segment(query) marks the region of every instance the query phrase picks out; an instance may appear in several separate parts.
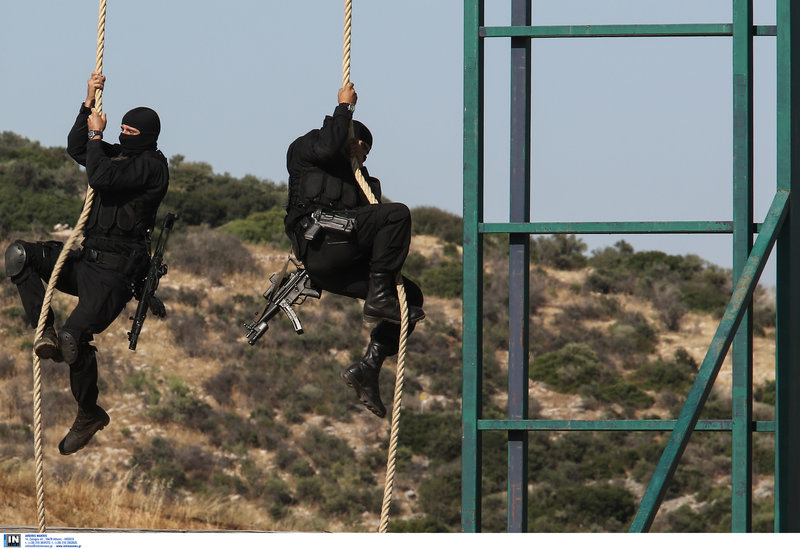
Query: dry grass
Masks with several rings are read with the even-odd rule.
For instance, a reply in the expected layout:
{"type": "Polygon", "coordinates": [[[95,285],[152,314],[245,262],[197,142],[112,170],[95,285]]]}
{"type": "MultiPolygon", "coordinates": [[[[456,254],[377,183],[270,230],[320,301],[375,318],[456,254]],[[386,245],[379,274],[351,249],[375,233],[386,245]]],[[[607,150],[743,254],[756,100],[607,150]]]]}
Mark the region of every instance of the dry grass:
{"type": "MultiPolygon", "coordinates": [[[[279,525],[248,504],[231,505],[230,498],[203,500],[189,497],[176,500],[163,486],[152,487],[146,493],[138,489],[129,489],[132,474],[128,473],[113,481],[93,482],[74,476],[61,481],[45,478],[45,524],[53,527],[66,526],[79,528],[202,530],[276,530],[279,525]]],[[[6,463],[0,481],[0,489],[6,502],[16,502],[13,506],[5,504],[0,508],[0,524],[13,525],[37,525],[34,470],[32,464],[6,463]]]]}

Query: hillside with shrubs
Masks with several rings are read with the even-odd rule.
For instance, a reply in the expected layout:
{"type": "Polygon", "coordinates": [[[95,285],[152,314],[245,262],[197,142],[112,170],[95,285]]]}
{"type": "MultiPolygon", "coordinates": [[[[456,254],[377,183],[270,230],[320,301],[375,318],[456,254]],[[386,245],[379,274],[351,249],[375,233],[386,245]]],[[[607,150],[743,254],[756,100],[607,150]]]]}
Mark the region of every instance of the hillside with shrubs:
{"type": "MultiPolygon", "coordinates": [[[[326,294],[297,308],[305,333],[298,336],[284,316],[274,318],[266,335],[251,347],[242,326],[262,310],[268,277],[283,266],[290,248],[282,227],[286,187],[268,180],[215,173],[209,164],[170,158],[171,186],[159,214],[180,213],[167,253],[169,268],[158,292],[168,307],[167,319],[147,318],[136,353],[129,351],[126,335],[136,303],[131,302],[113,325],[95,338],[100,368],[100,401],[112,422],[75,456],[59,456],[56,446],[75,416],[66,364],[42,360],[46,508],[49,527],[288,531],[376,531],[379,522],[390,425],[366,411],[338,374],[361,355],[370,335],[357,301],[326,294]]],[[[559,419],[676,418],[730,294],[731,273],[696,257],[635,250],[626,241],[592,251],[575,236],[556,235],[531,239],[530,417],[559,419]]],[[[412,209],[415,233],[404,273],[424,288],[426,317],[409,339],[390,532],[456,532],[460,530],[461,374],[461,218],[434,207],[412,209]]],[[[534,432],[529,434],[529,530],[539,532],[625,532],[666,442],[666,434],[654,432],[534,432]]],[[[16,290],[4,275],[0,293],[0,488],[5,496],[0,511],[0,526],[36,526],[31,358],[33,331],[26,326],[16,290]]],[[[8,132],[0,134],[0,240],[4,248],[16,239],[66,239],[52,227],[75,222],[84,199],[85,175],[58,146],[49,148],[8,132]]],[[[652,529],[659,532],[730,532],[731,437],[725,432],[694,433],[652,529]]],[[[506,418],[508,323],[508,239],[487,234],[484,300],[484,418],[506,418]]],[[[774,420],[774,295],[759,287],[755,307],[755,420],[774,420]]],[[[483,531],[505,531],[507,458],[504,435],[486,431],[483,455],[483,531]]],[[[772,531],[773,436],[767,432],[754,434],[754,530],[772,531]]],[[[731,417],[729,364],[725,365],[701,417],[718,420],[731,417]]],[[[384,402],[391,403],[395,363],[389,359],[379,378],[384,402]]],[[[76,300],[58,293],[53,305],[59,327],[76,300]]]]}

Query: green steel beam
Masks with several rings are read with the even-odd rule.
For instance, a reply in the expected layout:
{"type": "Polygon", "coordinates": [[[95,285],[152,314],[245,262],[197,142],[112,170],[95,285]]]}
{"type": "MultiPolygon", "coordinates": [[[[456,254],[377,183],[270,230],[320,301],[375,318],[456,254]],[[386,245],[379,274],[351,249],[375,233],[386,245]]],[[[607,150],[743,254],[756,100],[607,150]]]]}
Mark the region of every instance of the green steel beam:
{"type": "Polygon", "coordinates": [[[478,229],[481,233],[538,234],[570,233],[579,234],[686,234],[694,233],[727,234],[733,233],[733,223],[728,221],[643,221],[641,222],[541,222],[519,223],[479,223],[478,229]]]}
{"type": "Polygon", "coordinates": [[[664,495],[694,428],[738,327],[754,291],[772,248],[788,212],[789,192],[777,191],[765,220],[763,230],[758,236],[711,343],[663,453],[658,463],[630,528],[630,532],[643,532],[649,529],[664,495]]]}
{"type": "MultiPolygon", "coordinates": [[[[534,420],[478,420],[478,429],[482,431],[498,431],[515,430],[538,431],[600,431],[604,430],[615,431],[672,431],[675,427],[678,420],[573,420],[538,419],[534,420]]],[[[698,420],[695,430],[700,431],[732,431],[732,420],[698,420]]],[[[757,432],[775,432],[775,421],[758,421],[752,423],[751,428],[757,432]]]]}
{"type": "MultiPolygon", "coordinates": [[[[574,25],[552,26],[500,26],[482,27],[479,32],[481,37],[488,38],[523,37],[530,38],[616,38],[661,37],[729,37],[733,35],[733,24],[666,24],[664,25],[574,25]]],[[[777,32],[776,26],[754,26],[752,33],[757,36],[775,36],[777,32]]]]}
{"type": "Polygon", "coordinates": [[[467,532],[479,532],[481,521],[481,434],[477,427],[477,419],[481,416],[482,376],[482,302],[483,258],[482,237],[478,230],[478,224],[483,218],[483,160],[484,46],[476,31],[484,22],[484,8],[482,0],[466,0],[464,6],[464,42],[463,197],[463,288],[462,311],[462,531],[467,532]]]}
{"type": "MultiPolygon", "coordinates": [[[[776,298],[777,310],[776,339],[776,401],[775,532],[800,532],[800,422],[800,276],[800,203],[794,199],[787,222],[778,242],[776,298]]],[[[795,0],[776,0],[777,20],[780,26],[777,41],[777,188],[793,193],[800,192],[800,86],[800,6],[795,0]]]]}
{"type": "MultiPolygon", "coordinates": [[[[733,286],[737,283],[752,248],[753,234],[753,0],[733,0],[733,68],[733,219],[734,223],[733,242],[733,286]]],[[[732,507],[731,532],[750,532],[752,524],[752,476],[753,356],[752,352],[753,336],[752,302],[745,311],[732,346],[732,424],[731,487],[732,507]]]]}

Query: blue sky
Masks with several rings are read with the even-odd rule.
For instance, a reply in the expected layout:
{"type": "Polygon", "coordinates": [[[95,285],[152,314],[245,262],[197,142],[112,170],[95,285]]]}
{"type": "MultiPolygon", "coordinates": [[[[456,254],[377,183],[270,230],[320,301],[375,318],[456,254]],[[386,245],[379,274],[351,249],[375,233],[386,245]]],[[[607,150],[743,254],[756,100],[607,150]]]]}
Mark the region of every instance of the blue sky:
{"type": "MultiPolygon", "coordinates": [[[[731,219],[731,51],[729,38],[545,39],[534,43],[532,219],[540,221],[681,220],[731,219]]],[[[159,145],[166,155],[211,163],[215,171],[285,181],[285,148],[297,136],[316,126],[333,110],[341,80],[343,0],[240,0],[236,2],[172,0],[108,0],[104,73],[109,77],[103,104],[113,132],[127,108],[147,104],[160,112],[163,129],[159,145]]],[[[413,206],[432,205],[460,215],[462,211],[463,6],[458,0],[354,0],[351,74],[360,98],[355,115],[371,128],[376,142],[367,164],[390,198],[413,206]]],[[[95,64],[97,0],[40,0],[36,2],[4,2],[0,8],[1,129],[13,131],[48,146],[63,145],[95,64]]],[[[535,0],[533,24],[720,23],[731,21],[731,0],[535,0]]],[[[486,43],[486,221],[506,221],[508,214],[508,111],[509,39],[492,39],[486,43]]],[[[762,220],[775,188],[775,38],[762,37],[756,40],[756,220],[762,220]]],[[[730,236],[625,236],[638,249],[662,249],[670,253],[695,253],[717,264],[730,267],[730,236]]],[[[487,0],[486,21],[488,25],[509,25],[510,0],[487,0]]],[[[775,1],[755,1],[756,24],[775,24],[775,1]]],[[[613,243],[619,236],[586,236],[590,249],[613,243]]],[[[771,285],[775,270],[770,265],[762,282],[771,285]]]]}

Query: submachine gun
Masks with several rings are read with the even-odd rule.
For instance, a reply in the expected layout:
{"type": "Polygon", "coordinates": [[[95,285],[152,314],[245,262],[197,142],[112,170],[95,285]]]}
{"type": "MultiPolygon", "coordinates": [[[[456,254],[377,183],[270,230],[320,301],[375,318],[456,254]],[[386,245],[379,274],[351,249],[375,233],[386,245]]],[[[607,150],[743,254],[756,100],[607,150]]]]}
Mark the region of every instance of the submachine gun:
{"type": "Polygon", "coordinates": [[[166,217],[154,251],[149,264],[147,274],[141,287],[141,292],[138,298],[138,304],[135,315],[131,317],[132,323],[131,329],[128,333],[129,349],[135,351],[137,344],[147,313],[148,309],[155,315],[162,318],[166,316],[166,309],[163,303],[155,294],[162,276],[167,275],[168,267],[163,261],[166,245],[169,235],[178,216],[170,212],[166,217]]]}
{"type": "Polygon", "coordinates": [[[263,295],[267,302],[266,307],[257,320],[251,323],[244,323],[244,327],[248,330],[246,337],[250,345],[254,345],[257,340],[267,331],[269,322],[281,309],[287,315],[298,335],[304,332],[301,324],[292,306],[302,304],[307,297],[320,298],[321,294],[320,290],[312,286],[309,275],[300,263],[290,255],[282,270],[271,275],[269,279],[271,284],[263,295]],[[291,262],[296,268],[295,272],[287,275],[287,269],[291,262]]]}

